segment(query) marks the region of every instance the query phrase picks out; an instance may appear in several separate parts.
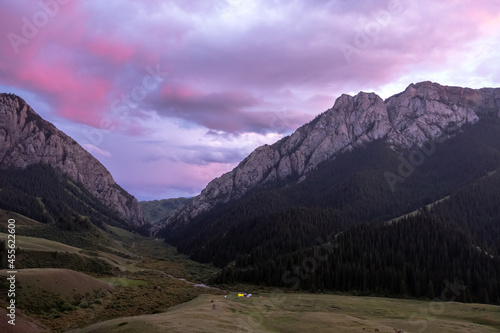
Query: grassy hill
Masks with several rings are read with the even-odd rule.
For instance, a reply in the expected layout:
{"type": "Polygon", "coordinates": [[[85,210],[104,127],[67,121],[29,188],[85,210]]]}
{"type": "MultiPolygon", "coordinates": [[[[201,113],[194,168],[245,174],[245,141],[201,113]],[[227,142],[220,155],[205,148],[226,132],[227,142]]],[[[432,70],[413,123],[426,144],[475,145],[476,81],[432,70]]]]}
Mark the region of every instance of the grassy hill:
{"type": "Polygon", "coordinates": [[[164,313],[151,315],[120,318],[92,325],[83,329],[73,330],[67,333],[142,332],[146,331],[150,333],[174,332],[285,332],[289,333],[316,332],[370,332],[393,333],[395,328],[407,332],[480,332],[484,333],[500,331],[500,307],[480,304],[445,303],[381,298],[310,294],[280,293],[255,295],[250,298],[242,298],[233,293],[226,296],[203,295],[189,302],[171,308],[164,313]]]}
{"type": "MultiPolygon", "coordinates": [[[[163,311],[167,308],[190,300],[203,293],[222,294],[221,290],[196,287],[195,283],[203,283],[219,271],[215,268],[188,260],[185,256],[177,254],[174,248],[166,246],[161,239],[150,239],[115,226],[103,225],[100,229],[92,224],[88,230],[76,232],[64,231],[11,212],[0,210],[0,216],[5,221],[9,218],[16,219],[16,267],[18,271],[16,285],[17,290],[16,299],[22,332],[36,332],[40,331],[61,332],[112,318],[141,314],[149,314],[163,311]]],[[[0,270],[0,293],[6,296],[7,286],[5,276],[7,270],[0,270]]],[[[0,301],[0,313],[4,315],[7,304],[3,297],[0,301]]],[[[0,233],[0,244],[7,239],[7,233],[0,233]]],[[[2,333],[13,327],[3,327],[2,333]]],[[[2,230],[5,231],[5,225],[1,224],[2,230]]]]}

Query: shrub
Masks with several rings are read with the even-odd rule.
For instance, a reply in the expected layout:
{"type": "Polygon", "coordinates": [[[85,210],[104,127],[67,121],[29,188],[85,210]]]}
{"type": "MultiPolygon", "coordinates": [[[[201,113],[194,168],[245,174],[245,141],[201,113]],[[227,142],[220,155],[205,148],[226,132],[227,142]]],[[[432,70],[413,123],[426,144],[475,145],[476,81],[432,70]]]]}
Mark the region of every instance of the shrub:
{"type": "Polygon", "coordinates": [[[71,311],[75,309],[75,306],[74,306],[67,302],[66,302],[61,305],[60,310],[64,312],[65,311],[71,311]]]}

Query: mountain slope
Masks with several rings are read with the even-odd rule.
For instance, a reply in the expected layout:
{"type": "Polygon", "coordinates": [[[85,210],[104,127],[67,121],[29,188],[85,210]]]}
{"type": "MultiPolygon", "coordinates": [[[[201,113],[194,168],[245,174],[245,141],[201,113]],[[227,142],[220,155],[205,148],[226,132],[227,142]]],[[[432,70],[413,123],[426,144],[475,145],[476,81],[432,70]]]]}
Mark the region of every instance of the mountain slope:
{"type": "Polygon", "coordinates": [[[477,90],[467,88],[442,86],[431,82],[422,82],[410,86],[403,92],[384,101],[374,93],[360,93],[353,97],[346,95],[339,97],[332,108],[297,130],[291,135],[270,146],[266,145],[256,149],[234,169],[209,183],[199,196],[195,197],[192,202],[179,210],[160,225],[154,228],[154,232],[158,232],[162,226],[171,223],[188,222],[202,213],[207,212],[216,207],[241,198],[248,193],[263,188],[305,179],[319,164],[340,154],[379,140],[386,142],[395,150],[402,150],[421,146],[427,142],[435,142],[449,138],[467,124],[476,123],[481,116],[498,116],[500,103],[500,89],[485,88],[477,90]]]}
{"type": "Polygon", "coordinates": [[[155,224],[171,216],[176,210],[190,202],[190,199],[181,197],[179,198],[175,198],[159,200],[147,201],[139,201],[143,214],[145,220],[151,224],[155,224]]]}
{"type": "Polygon", "coordinates": [[[23,169],[34,164],[45,164],[60,170],[74,182],[79,183],[88,191],[110,209],[117,212],[120,217],[135,226],[143,225],[144,221],[138,201],[118,185],[103,165],[77,143],[50,123],[44,120],[21,98],[11,94],[0,94],[0,169],[15,168],[23,169]]]}
{"type": "Polygon", "coordinates": [[[427,298],[442,297],[442,293],[452,283],[464,286],[458,293],[453,295],[453,300],[500,304],[500,212],[497,207],[500,197],[500,167],[484,177],[461,187],[444,200],[439,201],[429,209],[420,209],[417,214],[400,219],[395,223],[365,223],[347,228],[340,233],[331,233],[317,238],[314,246],[281,255],[269,255],[253,261],[253,253],[240,256],[235,265],[227,268],[214,281],[220,283],[244,282],[289,287],[296,289],[355,291],[360,294],[376,294],[390,296],[408,295],[427,298]]]}
{"type": "MultiPolygon", "coordinates": [[[[401,156],[386,143],[379,141],[353,151],[338,155],[334,160],[324,162],[302,182],[281,187],[254,192],[243,198],[201,214],[188,223],[170,223],[160,233],[168,242],[178,247],[181,252],[191,255],[193,259],[223,266],[239,257],[249,255],[256,261],[317,244],[316,239],[325,235],[342,231],[351,226],[368,222],[382,222],[400,216],[450,195],[465,185],[489,174],[500,166],[500,119],[486,119],[468,127],[464,132],[436,146],[435,153],[430,156],[408,177],[396,185],[394,192],[384,175],[389,171],[397,174],[401,156]]],[[[406,151],[402,156],[409,156],[412,151],[406,151]]]]}
{"type": "Polygon", "coordinates": [[[139,230],[139,226],[131,225],[130,221],[123,218],[114,210],[90,193],[81,183],[72,181],[69,177],[61,171],[46,164],[37,163],[30,165],[23,169],[10,167],[0,170],[0,209],[10,210],[24,215],[43,223],[50,224],[54,223],[61,229],[75,231],[88,229],[86,220],[102,228],[104,224],[117,226],[127,229],[134,229],[139,230]]]}

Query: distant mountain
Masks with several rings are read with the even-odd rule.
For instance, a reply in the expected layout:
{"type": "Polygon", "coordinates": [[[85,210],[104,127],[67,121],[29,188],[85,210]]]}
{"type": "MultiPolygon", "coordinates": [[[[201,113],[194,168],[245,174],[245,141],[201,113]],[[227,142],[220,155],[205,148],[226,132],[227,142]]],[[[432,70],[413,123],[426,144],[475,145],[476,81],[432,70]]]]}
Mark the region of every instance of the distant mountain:
{"type": "Polygon", "coordinates": [[[148,223],[155,224],[171,216],[176,210],[185,205],[192,200],[188,198],[179,197],[181,198],[175,198],[159,200],[147,201],[139,201],[143,214],[144,218],[148,223]]]}
{"type": "Polygon", "coordinates": [[[432,297],[446,288],[446,283],[456,278],[467,283],[469,289],[457,300],[500,304],[500,212],[495,205],[500,195],[500,88],[475,89],[442,86],[434,83],[423,82],[410,85],[405,91],[384,101],[374,94],[360,93],[354,97],[344,95],[338,98],[334,107],[273,145],[258,148],[230,172],[214,180],[189,204],[181,208],[154,230],[168,242],[193,259],[227,268],[213,281],[221,283],[245,282],[310,290],[336,290],[392,296],[432,297]]]}
{"type": "Polygon", "coordinates": [[[99,219],[106,215],[117,224],[127,224],[136,228],[145,224],[138,201],[118,185],[103,165],[71,138],[43,119],[21,98],[12,94],[0,94],[0,172],[2,181],[0,194],[9,200],[3,200],[0,208],[13,210],[16,206],[23,211],[21,213],[31,217],[29,211],[39,211],[47,214],[44,219],[48,221],[55,220],[64,215],[79,214],[99,219]],[[68,207],[68,202],[77,202],[72,207],[68,207]]]}

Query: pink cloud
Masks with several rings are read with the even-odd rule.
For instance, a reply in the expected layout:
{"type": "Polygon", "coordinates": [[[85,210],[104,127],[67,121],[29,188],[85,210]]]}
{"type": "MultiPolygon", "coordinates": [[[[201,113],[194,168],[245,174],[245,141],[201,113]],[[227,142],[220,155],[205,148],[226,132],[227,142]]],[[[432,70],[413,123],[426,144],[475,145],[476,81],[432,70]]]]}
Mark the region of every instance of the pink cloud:
{"type": "MultiPolygon", "coordinates": [[[[452,2],[445,5],[429,4],[407,8],[381,31],[374,42],[353,57],[353,62],[348,64],[338,46],[339,42],[353,43],[355,35],[354,27],[343,20],[341,14],[356,18],[361,25],[372,23],[371,12],[386,9],[387,4],[370,1],[353,6],[345,2],[314,1],[306,6],[299,2],[295,5],[279,3],[285,19],[260,25],[250,25],[247,30],[236,32],[228,31],[224,39],[210,38],[193,30],[188,21],[172,17],[167,20],[163,29],[155,19],[156,26],[131,13],[141,13],[139,5],[125,2],[123,7],[128,15],[117,18],[131,20],[125,25],[116,22],[106,9],[96,12],[97,7],[90,5],[61,6],[61,11],[24,48],[17,59],[3,49],[13,66],[1,65],[7,80],[1,82],[36,91],[55,103],[56,113],[69,119],[97,127],[108,111],[111,96],[126,94],[142,80],[140,70],[153,60],[172,64],[174,75],[178,75],[177,84],[164,84],[160,96],[153,105],[159,108],[160,114],[182,118],[209,128],[234,132],[268,130],[271,113],[281,106],[270,106],[265,96],[291,87],[290,100],[297,104],[315,95],[334,94],[367,86],[380,86],[419,63],[431,62],[437,67],[454,52],[463,51],[467,41],[477,37],[477,18],[484,20],[493,16],[482,6],[452,2]],[[438,19],[451,5],[454,9],[454,15],[444,22],[438,19]],[[297,17],[293,15],[308,9],[313,15],[297,17]],[[68,96],[67,91],[75,92],[80,98],[68,96]],[[99,17],[104,18],[106,13],[106,21],[95,21],[99,17]],[[136,24],[135,29],[128,28],[128,24],[136,24]],[[139,39],[142,30],[148,34],[139,39]],[[135,33],[124,34],[127,29],[135,33]],[[237,82],[237,87],[227,82],[237,82]],[[457,30],[457,26],[469,28],[457,30]],[[309,96],[301,96],[305,90],[309,96]],[[102,29],[109,29],[104,35],[102,29]]],[[[22,7],[15,4],[8,14],[2,29],[21,24],[20,17],[33,14],[40,10],[39,6],[22,7]]],[[[209,6],[174,2],[170,5],[191,15],[216,14],[209,6]]],[[[149,15],[163,10],[159,2],[144,8],[149,15]]],[[[323,109],[301,111],[317,113],[323,109]]]]}
{"type": "MultiPolygon", "coordinates": [[[[54,113],[67,119],[99,128],[102,121],[109,112],[109,95],[122,89],[115,78],[116,73],[123,69],[121,65],[125,63],[130,64],[135,53],[133,43],[122,42],[111,36],[93,38],[94,34],[89,25],[89,14],[73,4],[66,6],[61,5],[58,14],[51,18],[45,26],[38,28],[38,32],[25,43],[18,45],[17,55],[11,47],[4,44],[0,50],[2,55],[0,83],[31,91],[41,96],[52,105],[54,113]]],[[[22,36],[22,18],[42,10],[39,5],[24,8],[14,6],[1,13],[8,19],[0,25],[1,32],[9,28],[22,36]],[[13,28],[19,26],[17,30],[13,28]]],[[[136,122],[129,133],[135,133],[140,130],[136,122]]]]}
{"type": "Polygon", "coordinates": [[[111,59],[113,63],[121,64],[127,61],[131,61],[134,55],[134,50],[132,45],[128,45],[119,43],[119,42],[101,39],[97,39],[95,40],[91,40],[88,44],[88,48],[96,57],[100,57],[104,58],[111,59]]]}

